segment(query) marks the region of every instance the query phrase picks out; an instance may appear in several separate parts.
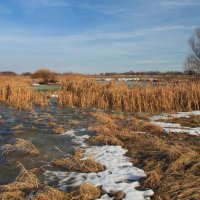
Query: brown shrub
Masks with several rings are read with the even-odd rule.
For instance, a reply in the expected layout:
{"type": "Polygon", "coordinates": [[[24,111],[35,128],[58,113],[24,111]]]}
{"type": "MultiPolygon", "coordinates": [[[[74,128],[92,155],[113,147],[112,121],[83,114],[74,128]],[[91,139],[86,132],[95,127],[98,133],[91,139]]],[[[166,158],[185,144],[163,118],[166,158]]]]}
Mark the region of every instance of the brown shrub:
{"type": "Polygon", "coordinates": [[[51,83],[55,83],[57,81],[56,78],[56,73],[49,71],[51,70],[45,69],[40,69],[36,71],[30,76],[34,79],[42,79],[42,82],[40,83],[44,84],[51,83]]]}

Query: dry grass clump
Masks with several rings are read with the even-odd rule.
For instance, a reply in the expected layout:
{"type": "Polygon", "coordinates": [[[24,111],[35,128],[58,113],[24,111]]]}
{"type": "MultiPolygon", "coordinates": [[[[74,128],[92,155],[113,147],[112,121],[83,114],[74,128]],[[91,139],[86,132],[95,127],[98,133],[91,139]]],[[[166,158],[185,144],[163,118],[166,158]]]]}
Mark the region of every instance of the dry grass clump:
{"type": "Polygon", "coordinates": [[[122,121],[116,119],[114,128],[111,127],[97,118],[95,123],[89,128],[90,131],[94,131],[98,134],[93,138],[100,141],[105,144],[106,139],[112,136],[120,140],[128,150],[128,156],[132,158],[136,166],[143,169],[147,172],[147,178],[141,181],[143,188],[150,188],[154,190],[155,194],[154,199],[160,200],[181,199],[188,200],[192,199],[196,200],[200,199],[200,162],[198,136],[196,139],[190,138],[193,136],[178,134],[167,134],[160,128],[149,123],[147,118],[142,119],[135,117],[130,117],[128,116],[122,121]]]}
{"type": "Polygon", "coordinates": [[[56,134],[63,134],[65,131],[65,129],[63,125],[59,126],[58,127],[53,129],[53,133],[56,134]]]}
{"type": "Polygon", "coordinates": [[[154,189],[158,188],[161,180],[161,178],[160,174],[159,174],[155,171],[150,171],[149,173],[148,171],[147,177],[143,182],[142,184],[144,186],[142,187],[154,189]]]}
{"type": "Polygon", "coordinates": [[[76,157],[72,156],[68,158],[58,159],[52,160],[51,164],[53,165],[51,166],[57,167],[71,171],[87,173],[95,172],[99,172],[105,170],[105,167],[91,158],[88,158],[84,160],[77,159],[76,157]]]}
{"type": "Polygon", "coordinates": [[[67,193],[51,187],[44,187],[44,189],[37,192],[36,195],[34,195],[32,199],[35,200],[94,200],[98,198],[99,198],[101,193],[100,188],[94,186],[88,183],[85,183],[83,184],[70,193],[67,193]]]}
{"type": "Polygon", "coordinates": [[[23,124],[22,123],[13,127],[12,126],[12,130],[18,130],[23,129],[23,124]]]}
{"type": "Polygon", "coordinates": [[[171,118],[163,120],[159,120],[159,121],[163,121],[169,123],[173,123],[180,124],[182,126],[195,128],[196,127],[200,127],[200,116],[195,116],[191,115],[191,116],[187,118],[185,117],[176,118],[175,116],[175,118],[171,118]]]}
{"type": "Polygon", "coordinates": [[[7,155],[13,153],[19,153],[24,155],[28,155],[35,156],[39,155],[39,152],[34,145],[30,142],[29,141],[18,138],[16,139],[14,144],[7,144],[1,147],[2,153],[3,155],[7,155]]]}
{"type": "Polygon", "coordinates": [[[50,122],[49,121],[48,126],[52,127],[56,127],[54,126],[58,125],[54,122],[50,122]]]}
{"type": "Polygon", "coordinates": [[[75,150],[74,156],[76,159],[80,159],[83,158],[84,154],[84,150],[80,148],[79,148],[75,150]]]}
{"type": "Polygon", "coordinates": [[[6,122],[2,119],[0,119],[0,125],[5,123],[6,122]]]}
{"type": "Polygon", "coordinates": [[[18,163],[18,167],[20,168],[20,173],[13,183],[12,183],[5,185],[0,186],[0,192],[1,190],[0,197],[0,198],[4,200],[19,199],[17,200],[25,199],[26,194],[30,193],[30,192],[39,188],[40,186],[40,185],[36,176],[33,174],[27,171],[21,163],[18,163]]]}
{"type": "Polygon", "coordinates": [[[84,154],[84,150],[80,149],[76,149],[76,150],[73,156],[68,156],[67,158],[55,159],[51,161],[52,166],[60,168],[70,170],[68,171],[83,172],[87,173],[94,172],[99,172],[105,170],[105,167],[91,158],[83,159],[84,154]]]}
{"type": "Polygon", "coordinates": [[[46,95],[44,93],[40,92],[38,92],[30,87],[30,85],[28,84],[20,78],[19,78],[15,80],[10,80],[10,78],[8,79],[0,79],[0,102],[4,102],[17,108],[18,109],[32,109],[32,105],[45,106],[48,104],[48,100],[46,95]]]}
{"type": "MultiPolygon", "coordinates": [[[[113,116],[102,112],[101,113],[99,112],[94,112],[90,114],[92,115],[91,116],[95,118],[98,122],[102,124],[107,125],[114,127],[116,127],[115,120],[111,117],[113,116]]],[[[115,117],[116,119],[116,116],[115,117]]]]}
{"type": "Polygon", "coordinates": [[[109,196],[114,198],[114,200],[121,200],[125,198],[125,193],[122,191],[110,191],[108,194],[109,196]]]}
{"type": "Polygon", "coordinates": [[[45,187],[44,189],[37,192],[36,195],[33,196],[32,200],[70,200],[70,196],[69,194],[54,188],[50,187],[46,186],[48,187],[45,187]]]}
{"type": "Polygon", "coordinates": [[[69,120],[68,124],[69,122],[69,125],[74,126],[81,124],[80,123],[80,121],[76,120],[69,120]]]}
{"type": "Polygon", "coordinates": [[[186,146],[184,141],[169,140],[165,137],[163,138],[155,137],[151,135],[145,135],[143,134],[138,137],[128,138],[130,139],[125,141],[129,151],[128,156],[134,159],[134,163],[138,166],[144,169],[147,173],[147,178],[142,183],[144,188],[148,187],[153,189],[155,193],[154,199],[184,199],[188,200],[192,199],[196,200],[200,198],[200,187],[199,180],[200,182],[199,173],[200,161],[199,152],[195,151],[190,148],[186,146]]]}
{"type": "MultiPolygon", "coordinates": [[[[110,128],[103,124],[99,124],[101,125],[93,125],[88,128],[89,131],[93,131],[97,133],[97,135],[93,137],[91,137],[90,141],[93,142],[97,142],[102,144],[111,145],[117,145],[124,146],[124,143],[118,138],[117,133],[118,131],[116,129],[112,129],[112,131],[110,128]]],[[[109,124],[108,126],[110,126],[109,124]]]]}
{"type": "Polygon", "coordinates": [[[52,187],[41,185],[38,181],[37,177],[33,174],[25,169],[23,165],[20,163],[18,163],[18,167],[20,168],[20,173],[19,175],[14,182],[9,184],[0,186],[0,199],[5,200],[26,200],[28,195],[31,194],[31,199],[34,200],[88,200],[94,200],[100,197],[101,192],[99,188],[87,183],[85,183],[80,186],[76,188],[71,192],[70,193],[64,192],[52,187]]]}
{"type": "Polygon", "coordinates": [[[103,133],[99,134],[95,137],[91,139],[94,141],[102,144],[109,145],[113,145],[124,146],[124,144],[121,140],[116,137],[118,136],[112,135],[107,135],[103,133]]]}
{"type": "Polygon", "coordinates": [[[26,200],[25,195],[25,193],[19,190],[17,190],[13,191],[1,192],[0,197],[2,200],[26,200]]]}
{"type": "Polygon", "coordinates": [[[160,127],[152,124],[150,122],[139,119],[135,117],[133,117],[127,121],[128,125],[128,129],[134,131],[138,132],[136,131],[144,132],[149,134],[158,135],[162,135],[164,132],[163,128],[160,127]]]}
{"type": "Polygon", "coordinates": [[[199,83],[192,82],[190,83],[184,83],[176,85],[161,85],[155,86],[149,85],[142,87],[138,87],[130,88],[124,83],[118,84],[120,83],[112,82],[105,85],[101,85],[97,83],[93,80],[84,78],[73,78],[75,79],[66,78],[66,81],[62,85],[62,89],[58,93],[58,105],[63,106],[89,107],[92,108],[108,109],[124,111],[141,112],[162,112],[179,111],[200,110],[200,90],[199,83]]]}
{"type": "Polygon", "coordinates": [[[76,200],[94,200],[99,198],[101,194],[101,191],[99,187],[96,187],[91,184],[87,183],[85,183],[81,185],[78,189],[71,193],[70,192],[71,198],[71,199],[76,200]]]}

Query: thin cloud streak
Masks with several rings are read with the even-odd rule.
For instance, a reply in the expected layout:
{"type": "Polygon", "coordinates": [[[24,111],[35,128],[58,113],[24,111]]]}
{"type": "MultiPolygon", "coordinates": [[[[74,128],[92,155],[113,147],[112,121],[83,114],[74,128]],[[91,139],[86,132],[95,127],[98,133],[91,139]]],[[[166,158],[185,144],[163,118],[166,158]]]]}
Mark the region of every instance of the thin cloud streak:
{"type": "Polygon", "coordinates": [[[162,0],[161,3],[162,5],[170,7],[178,7],[193,6],[200,6],[200,1],[198,0],[162,0]]]}
{"type": "Polygon", "coordinates": [[[38,43],[42,42],[46,43],[57,42],[66,42],[70,43],[75,42],[80,42],[95,41],[102,40],[107,41],[124,40],[147,35],[151,34],[155,34],[161,32],[176,30],[192,30],[196,28],[196,26],[166,26],[162,27],[159,27],[143,29],[138,30],[129,32],[120,32],[116,33],[114,32],[106,33],[90,32],[83,34],[76,35],[60,36],[39,37],[35,36],[17,36],[9,35],[11,36],[0,35],[0,42],[3,43],[10,43],[14,42],[21,43],[38,43]]]}

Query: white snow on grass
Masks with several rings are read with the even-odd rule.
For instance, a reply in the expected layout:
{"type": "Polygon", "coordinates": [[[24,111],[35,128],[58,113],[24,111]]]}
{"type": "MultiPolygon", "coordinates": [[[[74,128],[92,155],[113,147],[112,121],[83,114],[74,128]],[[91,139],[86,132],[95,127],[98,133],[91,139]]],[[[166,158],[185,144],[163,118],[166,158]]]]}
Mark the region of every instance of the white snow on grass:
{"type": "MultiPolygon", "coordinates": [[[[102,186],[102,189],[107,193],[112,190],[117,191],[123,191],[126,195],[124,199],[127,200],[146,200],[151,198],[148,198],[154,194],[153,190],[140,191],[135,188],[140,186],[138,180],[143,177],[146,177],[144,171],[138,168],[134,167],[130,161],[130,158],[126,157],[125,154],[128,150],[124,150],[121,146],[87,146],[84,140],[90,137],[87,135],[79,136],[75,136],[75,131],[74,134],[67,132],[73,137],[73,141],[80,145],[80,146],[85,148],[85,156],[81,159],[88,159],[86,158],[91,157],[96,161],[100,163],[106,167],[106,170],[101,172],[95,173],[80,173],[74,172],[52,171],[46,171],[44,175],[46,176],[47,182],[48,185],[48,181],[53,181],[53,180],[57,181],[60,188],[64,190],[70,186],[76,186],[80,185],[85,182],[90,183],[96,186],[102,186]]],[[[99,199],[105,199],[109,200],[114,198],[110,198],[108,195],[104,195],[99,199]]]]}
{"type": "Polygon", "coordinates": [[[150,118],[151,119],[151,123],[158,126],[162,127],[166,132],[180,133],[184,133],[197,136],[200,136],[200,127],[198,127],[194,128],[181,126],[180,124],[173,123],[161,122],[158,120],[163,120],[177,118],[190,118],[192,116],[196,116],[200,115],[200,111],[194,111],[190,112],[179,112],[175,114],[171,114],[165,113],[160,115],[156,115],[150,118]]]}

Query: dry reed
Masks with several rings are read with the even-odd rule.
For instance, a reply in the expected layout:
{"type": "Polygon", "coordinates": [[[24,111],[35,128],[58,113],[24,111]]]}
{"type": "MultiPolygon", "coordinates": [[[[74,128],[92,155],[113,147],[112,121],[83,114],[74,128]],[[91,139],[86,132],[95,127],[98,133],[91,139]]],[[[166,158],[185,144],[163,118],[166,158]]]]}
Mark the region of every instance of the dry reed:
{"type": "Polygon", "coordinates": [[[58,92],[58,97],[57,101],[59,106],[71,106],[91,108],[109,109],[125,111],[142,112],[159,112],[163,111],[167,112],[172,111],[181,111],[200,110],[200,84],[192,82],[193,83],[184,83],[177,85],[152,86],[148,85],[147,86],[130,88],[124,83],[118,83],[112,82],[106,85],[97,84],[94,80],[82,78],[76,79],[78,78],[71,79],[67,78],[65,82],[63,83],[61,91],[58,92]]]}
{"type": "Polygon", "coordinates": [[[1,195],[0,193],[1,200],[2,199],[6,200],[8,199],[12,199],[12,197],[14,197],[13,199],[25,199],[25,193],[29,193],[34,190],[39,188],[40,185],[36,176],[33,174],[27,171],[22,164],[18,162],[18,166],[20,169],[20,173],[13,183],[12,183],[5,185],[0,186],[1,195]]]}
{"type": "Polygon", "coordinates": [[[5,79],[1,77],[0,78],[0,102],[3,102],[13,106],[17,108],[18,109],[32,109],[32,107],[33,105],[44,106],[48,104],[48,101],[47,96],[45,93],[39,92],[31,88],[27,82],[24,82],[23,79],[18,78],[18,79],[15,80],[5,79]]]}

